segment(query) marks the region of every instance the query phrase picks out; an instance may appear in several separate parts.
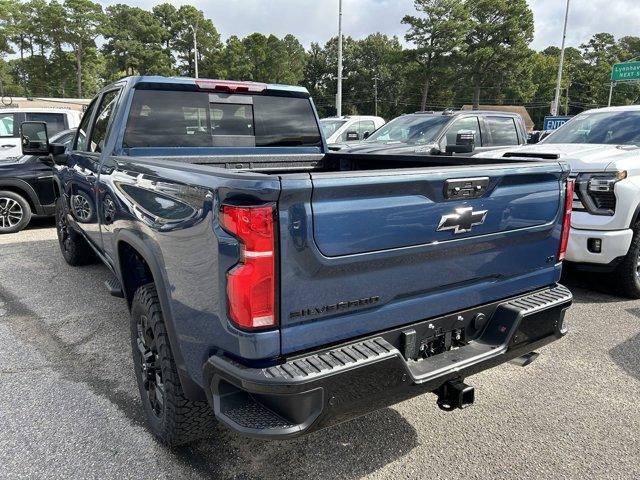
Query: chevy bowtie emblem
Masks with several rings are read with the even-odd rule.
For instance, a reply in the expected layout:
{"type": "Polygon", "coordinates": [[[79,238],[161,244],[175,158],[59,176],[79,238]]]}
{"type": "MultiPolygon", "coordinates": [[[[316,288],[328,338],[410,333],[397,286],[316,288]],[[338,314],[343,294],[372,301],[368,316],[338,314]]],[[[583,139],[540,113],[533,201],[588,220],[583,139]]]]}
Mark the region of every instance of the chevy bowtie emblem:
{"type": "Polygon", "coordinates": [[[455,214],[446,215],[442,216],[438,227],[437,231],[453,230],[454,235],[467,232],[471,230],[473,226],[480,225],[484,223],[488,210],[474,211],[472,207],[464,207],[462,208],[457,208],[455,214]]]}

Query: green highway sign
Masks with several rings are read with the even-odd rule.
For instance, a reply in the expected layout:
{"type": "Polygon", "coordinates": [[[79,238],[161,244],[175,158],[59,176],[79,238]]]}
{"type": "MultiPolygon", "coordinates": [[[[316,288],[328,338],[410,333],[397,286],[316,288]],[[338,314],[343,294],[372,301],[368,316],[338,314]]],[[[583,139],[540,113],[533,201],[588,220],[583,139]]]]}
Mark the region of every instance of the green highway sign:
{"type": "Polygon", "coordinates": [[[635,62],[630,62],[614,64],[612,71],[611,78],[612,82],[636,81],[640,80],[640,61],[635,62]]]}

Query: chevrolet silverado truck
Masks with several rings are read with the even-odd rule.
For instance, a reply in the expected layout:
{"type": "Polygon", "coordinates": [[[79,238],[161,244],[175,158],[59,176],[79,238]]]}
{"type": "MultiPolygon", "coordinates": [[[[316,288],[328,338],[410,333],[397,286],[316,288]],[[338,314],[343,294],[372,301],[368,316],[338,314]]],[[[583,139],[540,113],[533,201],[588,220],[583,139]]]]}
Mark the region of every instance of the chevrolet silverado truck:
{"type": "Polygon", "coordinates": [[[569,264],[579,269],[606,274],[611,274],[621,294],[633,298],[640,298],[640,105],[588,110],[578,115],[537,144],[519,148],[504,149],[477,154],[481,157],[493,158],[524,157],[546,159],[552,161],[564,160],[569,163],[576,186],[573,201],[573,211],[566,259],[569,264]]]}
{"type": "Polygon", "coordinates": [[[449,411],[474,402],[474,388],[464,382],[469,376],[511,360],[524,364],[534,360],[537,349],[566,335],[565,312],[573,300],[570,291],[558,284],[569,228],[572,183],[565,163],[516,158],[484,162],[461,157],[349,155],[327,152],[312,100],[304,88],[228,81],[133,76],[104,88],[89,106],[70,151],[45,141],[46,124],[23,123],[21,140],[26,153],[51,152],[55,166],[58,238],[63,257],[71,265],[83,265],[99,258],[113,273],[107,289],[128,302],[135,373],[149,428],[165,446],[179,445],[210,433],[214,419],[247,436],[277,440],[306,434],[431,391],[440,407],[449,411]]]}

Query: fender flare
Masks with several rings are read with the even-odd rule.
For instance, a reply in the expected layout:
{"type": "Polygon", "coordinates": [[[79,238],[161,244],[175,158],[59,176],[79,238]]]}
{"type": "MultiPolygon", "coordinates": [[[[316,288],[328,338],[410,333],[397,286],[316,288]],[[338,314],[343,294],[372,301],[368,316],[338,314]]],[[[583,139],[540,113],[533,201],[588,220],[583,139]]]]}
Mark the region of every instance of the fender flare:
{"type": "Polygon", "coordinates": [[[184,357],[180,348],[176,332],[174,326],[174,322],[166,286],[162,274],[162,270],[150,248],[143,238],[141,233],[128,230],[120,230],[114,237],[115,250],[114,255],[114,270],[124,291],[125,286],[123,274],[121,270],[120,243],[126,243],[135,249],[148,265],[155,283],[170,344],[184,393],[192,401],[206,401],[206,396],[202,387],[194,381],[185,366],[184,357]]]}
{"type": "Polygon", "coordinates": [[[13,187],[18,189],[25,193],[33,206],[36,214],[41,215],[45,212],[44,211],[36,192],[31,185],[27,182],[20,179],[13,178],[9,179],[0,179],[0,189],[4,186],[13,187]]]}

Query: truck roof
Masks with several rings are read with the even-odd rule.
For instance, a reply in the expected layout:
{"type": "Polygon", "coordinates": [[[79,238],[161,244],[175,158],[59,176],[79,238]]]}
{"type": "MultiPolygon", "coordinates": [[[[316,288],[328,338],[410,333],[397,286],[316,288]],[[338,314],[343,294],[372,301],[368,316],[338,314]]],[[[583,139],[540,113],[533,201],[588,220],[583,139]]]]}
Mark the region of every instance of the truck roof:
{"type": "Polygon", "coordinates": [[[261,86],[268,91],[272,91],[291,92],[301,94],[309,95],[308,91],[305,87],[277,84],[269,84],[247,81],[240,81],[240,82],[221,79],[214,79],[183,77],[147,76],[125,77],[123,80],[130,80],[134,86],[141,83],[152,84],[167,84],[197,86],[199,84],[231,84],[242,85],[261,86]]]}

